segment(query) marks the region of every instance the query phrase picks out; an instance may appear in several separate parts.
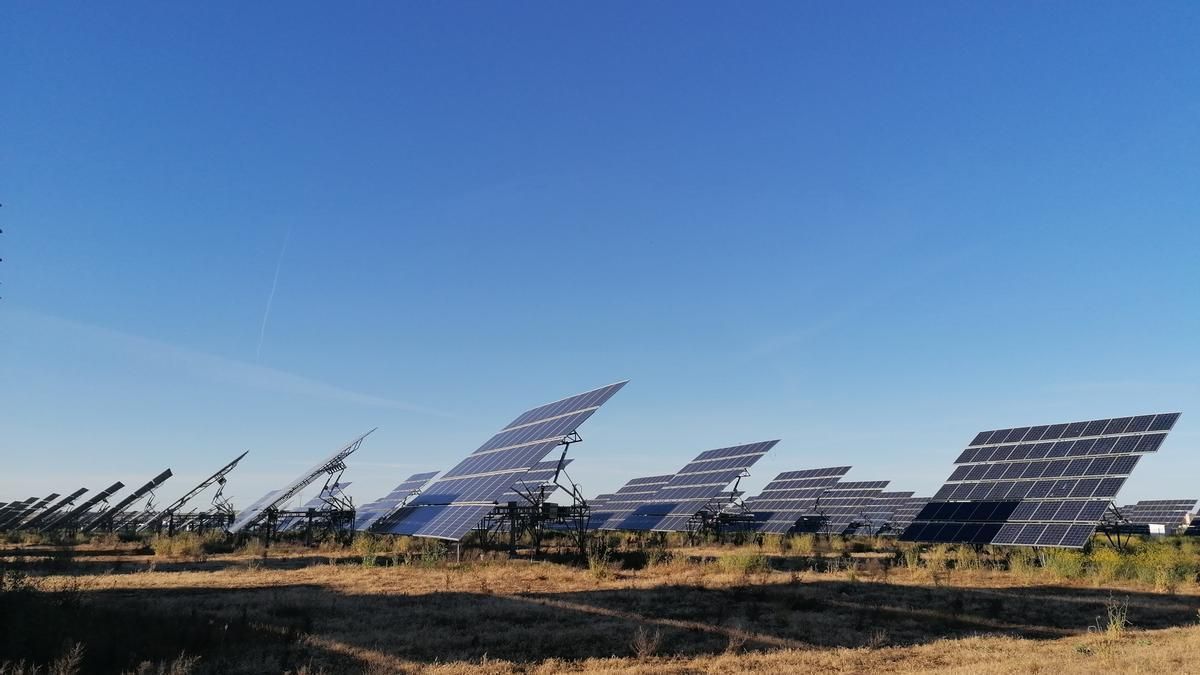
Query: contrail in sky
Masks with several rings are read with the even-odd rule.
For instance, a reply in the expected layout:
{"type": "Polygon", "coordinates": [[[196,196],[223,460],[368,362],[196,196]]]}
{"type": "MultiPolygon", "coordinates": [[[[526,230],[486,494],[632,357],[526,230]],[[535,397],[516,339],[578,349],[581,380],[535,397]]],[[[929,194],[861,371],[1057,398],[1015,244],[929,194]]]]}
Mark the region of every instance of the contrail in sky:
{"type": "Polygon", "coordinates": [[[273,279],[265,310],[262,319],[260,327],[260,333],[256,349],[255,364],[259,363],[260,356],[265,334],[266,326],[268,322],[280,272],[283,258],[290,238],[291,230],[290,225],[286,232],[282,247],[278,256],[273,279]]]}

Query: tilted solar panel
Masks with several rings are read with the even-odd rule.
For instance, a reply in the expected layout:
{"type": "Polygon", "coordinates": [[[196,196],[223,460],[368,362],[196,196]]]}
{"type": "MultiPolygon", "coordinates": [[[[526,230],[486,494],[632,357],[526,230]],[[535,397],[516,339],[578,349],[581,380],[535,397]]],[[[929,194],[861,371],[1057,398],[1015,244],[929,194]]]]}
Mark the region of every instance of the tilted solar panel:
{"type": "MultiPolygon", "coordinates": [[[[339,501],[348,499],[345,495],[345,490],[351,486],[353,482],[336,482],[330,485],[323,486],[321,490],[317,495],[301,506],[300,510],[305,511],[312,510],[317,512],[334,510],[331,507],[331,502],[335,503],[339,501]]],[[[286,532],[296,529],[304,523],[306,516],[291,515],[284,518],[278,522],[275,529],[279,532],[286,532]]]]}
{"type": "Polygon", "coordinates": [[[1141,525],[1158,524],[1164,525],[1169,532],[1185,524],[1186,516],[1196,507],[1198,499],[1185,499],[1183,500],[1144,500],[1132,505],[1124,506],[1118,509],[1121,517],[1128,523],[1141,525]]]}
{"type": "Polygon", "coordinates": [[[885,534],[893,535],[897,535],[902,532],[912,523],[916,516],[925,506],[930,501],[930,497],[914,497],[908,499],[902,504],[897,506],[892,516],[885,534]]]}
{"type": "Polygon", "coordinates": [[[781,473],[765,486],[759,495],[746,500],[745,507],[754,513],[756,531],[769,534],[787,534],[795,527],[802,516],[812,514],[819,498],[824,491],[836,484],[852,467],[842,466],[785,472],[781,473]]]}
{"type": "Polygon", "coordinates": [[[910,491],[906,492],[880,492],[862,512],[869,522],[868,527],[871,533],[875,533],[890,527],[893,521],[897,510],[905,506],[912,497],[914,493],[910,491]]]}
{"type": "Polygon", "coordinates": [[[363,531],[368,530],[381,518],[400,507],[408,500],[419,492],[438,472],[434,471],[415,474],[406,479],[382,498],[358,508],[356,512],[356,529],[363,531]]]}
{"type": "Polygon", "coordinates": [[[74,526],[89,512],[91,508],[100,504],[124,487],[123,482],[117,481],[70,511],[53,518],[49,518],[41,524],[40,531],[46,531],[58,528],[68,528],[74,526]]]}
{"type": "Polygon", "coordinates": [[[323,475],[329,475],[345,469],[345,460],[358,449],[366,438],[376,430],[372,429],[347,444],[281,489],[269,493],[239,514],[228,530],[233,534],[258,524],[270,510],[275,509],[288,502],[303,489],[323,475]]]}
{"type": "Polygon", "coordinates": [[[959,465],[901,536],[901,540],[1079,548],[1088,542],[1114,497],[1135,466],[1141,455],[1157,451],[1180,414],[1170,413],[980,432],[954,463],[959,465]]]}
{"type": "Polygon", "coordinates": [[[610,518],[607,529],[675,532],[688,530],[693,518],[711,505],[732,482],[745,475],[748,469],[777,444],[779,440],[774,440],[724,448],[703,452],[660,487],[654,495],[618,522],[610,518]]]}
{"type": "Polygon", "coordinates": [[[5,524],[6,528],[32,530],[38,527],[43,523],[48,521],[63,510],[71,507],[78,498],[88,491],[88,487],[79,489],[38,513],[27,516],[25,520],[18,522],[14,521],[5,524]]]}
{"type": "Polygon", "coordinates": [[[601,509],[592,504],[591,526],[596,529],[612,529],[655,495],[661,487],[667,484],[673,476],[672,474],[634,478],[607,499],[601,509]]]}
{"type": "Polygon", "coordinates": [[[845,534],[852,534],[859,528],[870,524],[869,510],[889,482],[885,481],[861,481],[857,482],[839,482],[828,489],[820,496],[816,509],[819,518],[813,522],[814,531],[832,535],[845,534]]]}
{"type": "Polygon", "coordinates": [[[36,517],[31,513],[38,500],[35,496],[22,501],[11,503],[0,521],[0,528],[7,529],[14,525],[18,524],[31,516],[36,517]]]}
{"type": "Polygon", "coordinates": [[[458,541],[478,525],[484,516],[490,513],[501,497],[514,486],[519,478],[561,444],[602,405],[625,385],[623,381],[532,409],[520,415],[465,459],[432,484],[411,503],[382,519],[375,525],[377,531],[458,541]]]}

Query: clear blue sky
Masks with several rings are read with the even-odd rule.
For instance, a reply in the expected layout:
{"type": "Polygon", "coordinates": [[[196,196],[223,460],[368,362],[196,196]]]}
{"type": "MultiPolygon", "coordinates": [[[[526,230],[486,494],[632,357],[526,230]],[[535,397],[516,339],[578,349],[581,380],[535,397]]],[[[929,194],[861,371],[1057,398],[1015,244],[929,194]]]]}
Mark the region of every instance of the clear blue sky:
{"type": "Polygon", "coordinates": [[[1185,414],[1159,455],[1143,462],[1121,498],[1200,497],[1200,9],[1191,3],[883,3],[865,4],[544,3],[146,4],[97,5],[20,2],[8,5],[0,29],[3,88],[0,94],[0,441],[0,501],[122,480],[133,486],[172,466],[164,500],[249,448],[228,489],[243,507],[366,429],[379,425],[347,475],[360,502],[377,497],[412,471],[449,468],[526,407],[624,378],[632,382],[586,425],[572,473],[590,495],[615,488],[631,476],[673,471],[701,449],[781,437],[746,485],[755,490],[778,471],[852,463],[851,480],[892,479],[894,488],[932,493],[959,451],[980,429],[1174,410],[1185,414]]]}

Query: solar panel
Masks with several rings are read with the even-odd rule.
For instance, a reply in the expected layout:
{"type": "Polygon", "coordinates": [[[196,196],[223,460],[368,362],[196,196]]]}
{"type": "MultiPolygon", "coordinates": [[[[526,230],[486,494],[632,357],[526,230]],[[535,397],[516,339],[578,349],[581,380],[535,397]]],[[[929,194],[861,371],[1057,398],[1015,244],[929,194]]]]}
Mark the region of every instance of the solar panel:
{"type": "Polygon", "coordinates": [[[543,460],[554,449],[569,439],[579,426],[625,385],[623,381],[537,407],[523,413],[456,466],[430,485],[419,497],[376,523],[375,530],[380,532],[437,538],[458,541],[478,525],[482,519],[530,468],[543,460]]]}
{"type": "Polygon", "coordinates": [[[215,483],[223,487],[226,481],[226,475],[231,472],[249,452],[245,450],[242,454],[197,485],[164,509],[156,513],[143,514],[137,518],[138,525],[137,532],[159,525],[164,521],[168,521],[178,512],[193,498],[215,483]]]}
{"type": "Polygon", "coordinates": [[[259,523],[269,510],[276,509],[282,504],[287,502],[304,488],[323,475],[337,473],[345,468],[344,460],[359,448],[366,437],[376,429],[372,429],[353,440],[334,453],[328,458],[294,480],[282,489],[269,493],[239,515],[228,530],[233,534],[259,523]]]}
{"type": "Polygon", "coordinates": [[[916,516],[930,501],[930,497],[911,497],[906,500],[902,504],[898,505],[893,513],[886,533],[894,535],[898,534],[908,527],[912,523],[916,516]]]}
{"type": "Polygon", "coordinates": [[[1143,454],[1157,451],[1180,414],[1171,413],[980,432],[956,460],[957,468],[901,536],[902,540],[915,541],[1081,548],[1090,539],[1110,503],[1143,454]]]}
{"type": "Polygon", "coordinates": [[[754,513],[757,531],[769,534],[788,534],[796,525],[802,516],[813,513],[818,499],[823,492],[835,484],[850,470],[850,466],[843,466],[782,472],[765,486],[759,495],[746,500],[745,507],[754,513]]]}
{"type": "Polygon", "coordinates": [[[400,507],[408,500],[419,493],[422,489],[438,472],[434,471],[415,474],[406,479],[383,497],[357,509],[355,527],[359,530],[367,530],[381,518],[400,507]]]}
{"type": "Polygon", "coordinates": [[[85,533],[90,532],[107,524],[111,526],[113,522],[113,517],[119,516],[130,506],[150,493],[173,475],[169,467],[113,506],[82,525],[81,531],[85,533]]]}
{"type": "MultiPolygon", "coordinates": [[[[298,510],[319,512],[332,510],[331,503],[348,500],[343,493],[353,482],[335,482],[332,484],[324,486],[318,494],[307,502],[298,510]]],[[[276,526],[276,532],[284,532],[292,530],[304,523],[307,517],[298,515],[289,515],[278,522],[276,526]]]]}
{"type": "Polygon", "coordinates": [[[702,453],[657,489],[652,497],[645,500],[624,518],[610,518],[604,527],[608,529],[675,532],[688,530],[693,518],[712,504],[731,483],[744,476],[749,468],[779,442],[773,440],[707,451],[702,453]]]}
{"type": "Polygon", "coordinates": [[[64,509],[70,507],[81,496],[89,490],[86,488],[80,488],[66,497],[40,512],[29,517],[22,522],[12,522],[6,523],[6,527],[14,529],[26,529],[31,530],[35,529],[64,509]]]}
{"type": "MultiPolygon", "coordinates": [[[[499,503],[518,502],[527,502],[529,495],[541,500],[549,498],[559,487],[554,481],[560,470],[559,460],[551,460],[537,463],[524,474],[519,476],[514,484],[498,498],[499,503]]],[[[573,459],[565,459],[560,466],[564,468],[571,463],[573,459]]]]}
{"type": "Polygon", "coordinates": [[[4,515],[3,522],[0,522],[0,526],[6,528],[11,524],[15,524],[25,519],[39,500],[35,497],[31,497],[23,501],[10,504],[8,510],[4,515]]]}
{"type": "Polygon", "coordinates": [[[869,529],[873,534],[891,527],[896,511],[908,503],[914,493],[910,491],[906,492],[886,492],[881,492],[864,508],[863,513],[867,520],[869,529]]]}
{"type": "Polygon", "coordinates": [[[68,527],[76,523],[95,506],[105,501],[109,497],[124,487],[122,482],[118,481],[93,496],[72,510],[56,518],[49,519],[41,525],[40,531],[47,531],[52,529],[68,527]]]}
{"type": "Polygon", "coordinates": [[[1179,528],[1184,525],[1188,514],[1196,507],[1198,499],[1184,499],[1182,500],[1144,500],[1132,505],[1124,506],[1119,508],[1120,514],[1126,522],[1140,525],[1159,524],[1164,525],[1169,532],[1179,528]]]}
{"type": "Polygon", "coordinates": [[[869,510],[890,481],[861,481],[857,482],[839,482],[829,488],[821,495],[816,508],[819,518],[813,521],[811,530],[829,534],[852,534],[859,528],[870,524],[869,510]]]}
{"type": "Polygon", "coordinates": [[[610,529],[627,517],[637,508],[653,497],[659,489],[670,481],[672,474],[634,478],[603,502],[601,508],[591,503],[591,526],[596,529],[610,529]]]}

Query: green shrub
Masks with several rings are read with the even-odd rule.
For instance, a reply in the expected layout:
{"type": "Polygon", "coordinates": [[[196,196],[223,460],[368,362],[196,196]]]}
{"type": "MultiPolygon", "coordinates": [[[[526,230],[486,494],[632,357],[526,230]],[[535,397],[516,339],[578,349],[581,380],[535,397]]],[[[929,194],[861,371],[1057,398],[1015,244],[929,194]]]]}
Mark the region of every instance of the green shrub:
{"type": "Polygon", "coordinates": [[[1048,572],[1060,579],[1078,579],[1084,576],[1086,558],[1082,552],[1073,550],[1059,549],[1047,549],[1042,552],[1044,566],[1048,572]]]}
{"type": "Polygon", "coordinates": [[[1175,546],[1170,541],[1149,542],[1132,555],[1131,564],[1134,576],[1139,582],[1149,585],[1160,591],[1174,592],[1180,584],[1195,581],[1200,568],[1196,557],[1175,546]]]}

